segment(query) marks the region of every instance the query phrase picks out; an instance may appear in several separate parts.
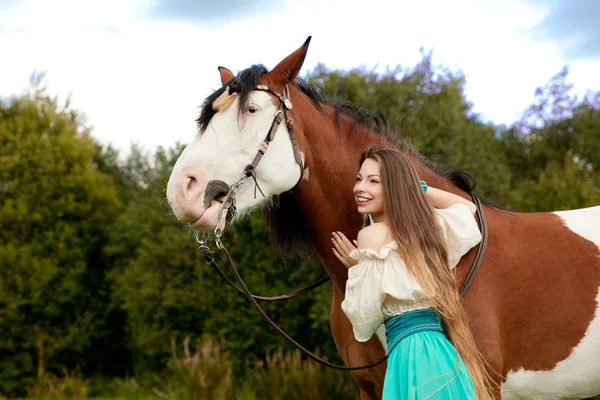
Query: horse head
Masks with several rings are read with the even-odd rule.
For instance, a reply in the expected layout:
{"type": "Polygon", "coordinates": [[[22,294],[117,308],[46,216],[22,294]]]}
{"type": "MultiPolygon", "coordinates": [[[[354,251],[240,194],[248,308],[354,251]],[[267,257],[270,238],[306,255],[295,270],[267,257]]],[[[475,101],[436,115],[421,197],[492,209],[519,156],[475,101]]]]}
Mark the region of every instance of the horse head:
{"type": "MultiPolygon", "coordinates": [[[[194,229],[214,229],[218,223],[222,202],[234,183],[242,181],[234,198],[238,216],[274,197],[291,189],[301,180],[304,156],[297,143],[290,111],[292,106],[288,87],[298,75],[305,58],[310,40],[310,36],[303,45],[283,60],[270,73],[263,66],[254,66],[239,73],[237,77],[227,68],[219,67],[222,86],[205,100],[198,121],[198,134],[195,140],[184,149],[172,171],[167,188],[167,199],[176,217],[194,229]]],[[[300,143],[304,142],[304,137],[299,137],[300,143]]]]}

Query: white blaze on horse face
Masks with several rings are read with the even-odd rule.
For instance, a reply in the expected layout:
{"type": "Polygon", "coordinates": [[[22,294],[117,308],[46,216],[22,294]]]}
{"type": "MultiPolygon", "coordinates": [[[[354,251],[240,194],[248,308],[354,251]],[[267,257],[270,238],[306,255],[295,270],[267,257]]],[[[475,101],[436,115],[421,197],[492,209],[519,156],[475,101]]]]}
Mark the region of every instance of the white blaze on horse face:
{"type": "MultiPolygon", "coordinates": [[[[218,210],[221,204],[217,201],[205,204],[209,199],[205,199],[206,187],[210,181],[221,181],[229,185],[240,179],[246,166],[251,164],[271,126],[278,108],[274,103],[279,101],[264,92],[256,91],[250,94],[247,108],[244,110],[245,118],[239,119],[239,98],[234,101],[230,107],[215,114],[204,132],[183,151],[172,171],[167,188],[167,198],[176,216],[180,221],[189,223],[192,228],[212,228],[216,227],[218,210]]],[[[257,190],[254,198],[255,183],[250,177],[243,183],[236,195],[236,205],[239,215],[273,196],[289,190],[299,181],[301,172],[295,160],[292,143],[284,120],[280,125],[266,152],[256,168],[256,177],[265,197],[257,190]]]]}
{"type": "MultiPolygon", "coordinates": [[[[559,362],[551,371],[529,371],[522,369],[508,373],[505,381],[502,385],[502,399],[509,400],[523,399],[546,400],[578,398],[586,398],[600,394],[600,288],[599,288],[595,315],[588,328],[585,335],[567,358],[559,362]]],[[[555,212],[563,221],[565,225],[576,234],[598,245],[598,257],[600,261],[600,206],[585,209],[555,212]]]]}

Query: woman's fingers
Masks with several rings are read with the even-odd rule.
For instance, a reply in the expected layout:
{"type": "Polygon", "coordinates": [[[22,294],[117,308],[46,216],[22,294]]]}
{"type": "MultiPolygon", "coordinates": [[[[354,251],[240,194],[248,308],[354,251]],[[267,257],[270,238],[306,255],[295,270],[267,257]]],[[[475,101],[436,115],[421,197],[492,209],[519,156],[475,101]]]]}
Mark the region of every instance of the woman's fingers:
{"type": "Polygon", "coordinates": [[[348,250],[353,250],[355,246],[354,246],[344,234],[340,232],[337,233],[341,236],[342,241],[348,250]]]}
{"type": "Polygon", "coordinates": [[[347,251],[343,242],[339,236],[335,233],[333,233],[332,236],[332,242],[338,251],[342,254],[347,253],[347,251]]]}
{"type": "MultiPolygon", "coordinates": [[[[347,268],[349,268],[357,263],[350,255],[351,251],[357,249],[342,232],[332,232],[332,236],[331,241],[334,247],[332,247],[332,251],[338,260],[347,268]]],[[[357,240],[354,240],[355,245],[357,240]]]]}
{"type": "Polygon", "coordinates": [[[335,237],[331,239],[331,240],[335,248],[339,253],[343,254],[343,250],[341,246],[341,245],[337,239],[335,237]]]}
{"type": "Polygon", "coordinates": [[[332,236],[338,244],[339,247],[343,252],[348,253],[354,248],[350,243],[343,233],[339,232],[334,232],[333,231],[332,236]]]}
{"type": "Polygon", "coordinates": [[[338,259],[340,262],[344,263],[344,259],[335,248],[332,248],[332,250],[334,254],[338,259]]]}

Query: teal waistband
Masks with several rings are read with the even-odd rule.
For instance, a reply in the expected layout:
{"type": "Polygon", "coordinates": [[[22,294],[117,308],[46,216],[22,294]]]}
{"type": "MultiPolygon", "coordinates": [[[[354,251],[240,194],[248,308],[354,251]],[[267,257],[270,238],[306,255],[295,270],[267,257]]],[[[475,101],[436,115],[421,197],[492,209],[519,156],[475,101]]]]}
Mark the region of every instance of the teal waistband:
{"type": "Polygon", "coordinates": [[[411,311],[391,317],[385,321],[386,331],[386,336],[388,347],[388,353],[402,340],[408,336],[415,333],[425,331],[435,331],[444,332],[443,322],[433,308],[411,311]]]}

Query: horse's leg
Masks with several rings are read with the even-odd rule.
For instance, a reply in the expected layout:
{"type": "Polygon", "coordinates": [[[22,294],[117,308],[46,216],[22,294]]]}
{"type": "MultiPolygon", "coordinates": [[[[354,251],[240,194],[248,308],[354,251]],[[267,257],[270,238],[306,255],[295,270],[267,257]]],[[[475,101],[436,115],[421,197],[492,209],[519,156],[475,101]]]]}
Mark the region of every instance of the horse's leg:
{"type": "MultiPolygon", "coordinates": [[[[370,340],[364,343],[358,342],[354,337],[352,327],[349,321],[341,309],[341,303],[344,297],[338,290],[334,288],[334,294],[332,299],[331,312],[331,325],[332,333],[336,346],[341,357],[348,366],[359,366],[374,363],[386,355],[383,348],[376,335],[370,340]]],[[[383,383],[385,375],[386,364],[385,362],[375,367],[351,372],[353,379],[359,387],[360,391],[361,400],[381,399],[383,387],[383,383]]]]}

